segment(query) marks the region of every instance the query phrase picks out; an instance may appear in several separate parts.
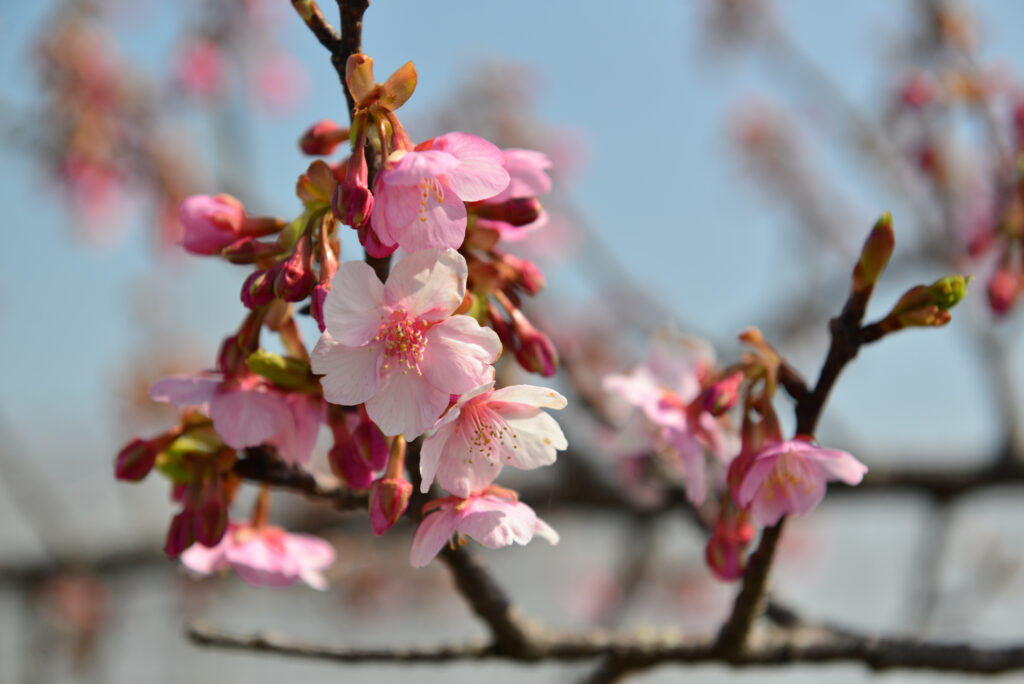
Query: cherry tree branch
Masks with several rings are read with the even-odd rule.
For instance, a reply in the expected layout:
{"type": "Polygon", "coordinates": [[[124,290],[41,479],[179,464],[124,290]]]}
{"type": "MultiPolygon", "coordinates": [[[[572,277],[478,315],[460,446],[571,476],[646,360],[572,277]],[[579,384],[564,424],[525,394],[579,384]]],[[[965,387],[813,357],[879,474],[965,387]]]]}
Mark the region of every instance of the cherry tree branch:
{"type": "Polygon", "coordinates": [[[564,662],[585,661],[604,658],[601,667],[621,674],[662,664],[725,662],[735,666],[783,666],[802,663],[860,663],[874,670],[902,669],[991,674],[1024,669],[1024,645],[986,649],[965,644],[923,641],[899,637],[875,637],[813,625],[803,625],[774,631],[749,647],[738,657],[725,656],[713,640],[682,637],[667,633],[623,634],[600,631],[588,631],[571,634],[545,632],[534,637],[531,651],[517,653],[507,651],[496,643],[471,642],[428,646],[360,648],[314,644],[269,633],[242,635],[221,630],[202,623],[193,623],[188,630],[189,638],[196,644],[228,649],[344,662],[431,663],[456,661],[497,660],[516,662],[558,661],[564,662]]]}

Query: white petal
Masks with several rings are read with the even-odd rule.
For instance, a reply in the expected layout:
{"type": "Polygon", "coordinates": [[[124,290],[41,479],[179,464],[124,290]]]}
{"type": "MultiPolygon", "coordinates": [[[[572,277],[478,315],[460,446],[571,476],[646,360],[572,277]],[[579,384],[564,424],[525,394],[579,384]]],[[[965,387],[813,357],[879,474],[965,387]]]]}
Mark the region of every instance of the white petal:
{"type": "Polygon", "coordinates": [[[382,346],[375,344],[358,347],[348,347],[336,342],[328,333],[324,333],[316,345],[311,355],[311,367],[314,373],[325,376],[321,379],[325,399],[332,403],[351,406],[361,403],[372,397],[379,387],[379,368],[382,362],[382,346]]]}
{"type": "Polygon", "coordinates": [[[324,323],[332,338],[342,344],[353,347],[360,346],[371,341],[377,333],[384,319],[383,305],[385,300],[384,287],[371,267],[362,261],[350,261],[341,265],[333,279],[324,304],[324,323]]]}
{"type": "Polygon", "coordinates": [[[480,326],[473,317],[458,315],[447,319],[429,329],[426,334],[426,350],[424,359],[421,365],[426,379],[437,388],[453,394],[463,394],[493,379],[493,369],[491,365],[496,359],[501,348],[501,343],[494,331],[480,326]]]}
{"type": "Polygon", "coordinates": [[[376,393],[366,401],[366,408],[369,416],[388,437],[403,434],[410,440],[418,436],[434,424],[448,405],[450,397],[449,393],[437,389],[414,371],[395,366],[382,372],[381,384],[376,393]]]}
{"type": "Polygon", "coordinates": [[[562,409],[568,404],[564,396],[549,388],[527,385],[515,385],[496,390],[489,401],[498,402],[518,403],[538,407],[544,407],[556,409],[562,409]]]}
{"type": "Polygon", "coordinates": [[[442,320],[447,317],[460,306],[464,298],[468,269],[464,258],[456,250],[435,248],[415,252],[398,262],[390,273],[385,287],[388,304],[393,307],[402,307],[413,316],[432,322],[442,320]]]}

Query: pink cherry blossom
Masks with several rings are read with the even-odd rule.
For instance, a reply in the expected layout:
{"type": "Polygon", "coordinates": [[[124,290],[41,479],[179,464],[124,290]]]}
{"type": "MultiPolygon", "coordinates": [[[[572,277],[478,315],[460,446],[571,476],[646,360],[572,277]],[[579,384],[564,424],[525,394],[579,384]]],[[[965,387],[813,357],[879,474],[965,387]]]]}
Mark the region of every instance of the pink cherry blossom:
{"type": "Polygon", "coordinates": [[[215,42],[205,39],[196,39],[186,44],[177,55],[175,66],[179,83],[186,92],[201,97],[211,97],[219,95],[223,92],[225,84],[225,67],[221,48],[215,42]]]}
{"type": "Polygon", "coordinates": [[[413,567],[422,567],[429,563],[451,539],[454,534],[466,535],[487,547],[496,549],[516,543],[524,545],[530,542],[536,534],[553,544],[558,544],[559,535],[546,523],[537,517],[530,507],[518,501],[512,492],[492,487],[473,494],[468,498],[447,497],[430,502],[425,508],[427,513],[415,534],[410,553],[410,561],[413,567]]]}
{"type": "Polygon", "coordinates": [[[312,371],[321,375],[325,399],[341,406],[365,403],[367,413],[386,435],[404,434],[410,440],[432,426],[449,405],[451,395],[460,395],[494,379],[493,363],[502,349],[497,335],[466,315],[452,315],[464,300],[467,274],[466,260],[453,249],[432,249],[414,253],[396,264],[384,285],[369,266],[359,260],[341,264],[324,303],[325,330],[311,354],[312,371]]]}
{"type": "Polygon", "coordinates": [[[217,545],[209,548],[197,543],[185,550],[180,557],[186,568],[196,574],[207,575],[231,568],[250,585],[278,587],[288,586],[300,580],[317,590],[325,590],[328,582],[321,572],[335,561],[335,551],[330,544],[314,536],[288,533],[281,528],[270,526],[255,527],[245,523],[231,523],[227,532],[217,545]]]}
{"type": "Polygon", "coordinates": [[[492,483],[504,464],[521,469],[533,469],[554,463],[557,451],[567,449],[567,442],[561,429],[551,416],[542,411],[542,407],[561,409],[566,405],[565,397],[550,389],[526,385],[518,385],[495,390],[492,383],[477,388],[461,396],[455,405],[440,419],[433,434],[423,441],[420,464],[423,492],[427,492],[436,476],[440,485],[455,496],[464,497],[492,483]]]}
{"type": "Polygon", "coordinates": [[[509,174],[504,167],[504,156],[499,149],[487,141],[472,135],[455,132],[422,143],[412,150],[395,152],[389,158],[377,178],[374,189],[375,205],[370,223],[379,243],[386,248],[396,246],[412,251],[435,247],[458,248],[464,240],[467,221],[465,202],[485,200],[504,190],[509,185],[509,174]]]}
{"type": "Polygon", "coordinates": [[[324,420],[325,408],[321,401],[313,397],[296,393],[284,393],[275,389],[258,376],[252,374],[226,381],[221,374],[211,373],[199,376],[179,376],[164,378],[150,387],[150,396],[154,401],[169,402],[181,407],[200,406],[212,419],[214,428],[227,445],[235,449],[268,444],[275,446],[281,459],[290,464],[304,464],[309,461],[317,439],[320,425],[324,420]]]}
{"type": "Polygon", "coordinates": [[[216,254],[241,237],[240,231],[246,214],[240,202],[229,195],[222,194],[216,196],[194,195],[187,198],[180,204],[179,219],[184,231],[182,243],[185,250],[195,254],[208,255],[216,254]]]}
{"type": "Polygon", "coordinates": [[[755,520],[762,526],[774,526],[784,514],[805,515],[815,508],[823,498],[827,482],[840,480],[850,485],[859,484],[868,468],[846,452],[821,448],[811,442],[796,439],[779,442],[772,442],[753,455],[738,488],[733,490],[733,497],[739,506],[750,511],[755,520]]]}
{"type": "MultiPolygon", "coordinates": [[[[503,150],[504,166],[510,177],[509,185],[501,192],[485,201],[485,205],[500,204],[512,199],[534,197],[550,193],[552,181],[545,171],[552,167],[552,163],[546,155],[539,151],[512,148],[503,150]]],[[[523,225],[514,225],[506,221],[482,218],[477,219],[477,226],[499,232],[503,240],[512,242],[525,239],[530,233],[547,225],[549,221],[547,213],[542,209],[536,219],[523,225]]]]}

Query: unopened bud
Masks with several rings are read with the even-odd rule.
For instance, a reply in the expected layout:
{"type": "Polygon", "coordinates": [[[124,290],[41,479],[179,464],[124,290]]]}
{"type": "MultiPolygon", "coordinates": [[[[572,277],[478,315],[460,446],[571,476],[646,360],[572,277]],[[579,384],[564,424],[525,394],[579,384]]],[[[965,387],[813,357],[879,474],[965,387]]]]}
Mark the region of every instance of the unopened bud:
{"type": "Polygon", "coordinates": [[[705,552],[705,558],[708,566],[716,578],[723,581],[736,581],[744,576],[746,561],[742,547],[716,534],[709,539],[705,552]]]}
{"type": "Polygon", "coordinates": [[[316,322],[321,333],[325,332],[326,328],[324,318],[324,305],[327,294],[330,289],[330,282],[325,283],[319,283],[313,287],[310,306],[310,313],[316,322]]]}
{"type": "Polygon", "coordinates": [[[371,526],[375,534],[380,535],[390,529],[406,510],[413,489],[412,484],[402,477],[396,478],[383,478],[376,481],[371,486],[369,496],[369,505],[371,526]]]}
{"type": "Polygon", "coordinates": [[[993,313],[999,316],[1005,315],[1012,307],[1020,291],[1019,278],[1005,266],[1000,266],[993,274],[987,285],[988,302],[993,313]]]}
{"type": "Polygon", "coordinates": [[[515,350],[515,356],[517,360],[524,369],[540,374],[545,377],[552,377],[557,370],[559,362],[557,350],[549,337],[532,326],[526,318],[520,311],[516,310],[513,314],[513,323],[518,339],[518,345],[515,350]]]}
{"type": "Polygon", "coordinates": [[[364,227],[369,222],[374,206],[374,197],[368,186],[368,169],[363,146],[358,144],[348,162],[344,181],[339,184],[335,190],[332,199],[332,210],[335,216],[341,223],[356,228],[364,227]]]}
{"type": "Polygon", "coordinates": [[[158,444],[153,441],[134,438],[120,450],[116,458],[115,465],[115,477],[120,480],[135,481],[140,481],[152,470],[161,449],[158,444]]]}
{"type": "Polygon", "coordinates": [[[960,301],[966,293],[966,287],[972,278],[956,275],[942,278],[929,286],[916,286],[905,293],[882,322],[881,327],[888,332],[907,327],[935,327],[947,324],[952,318],[948,311],[960,301]]]}
{"type": "Polygon", "coordinates": [[[195,254],[208,255],[217,254],[225,247],[238,239],[245,215],[242,203],[230,195],[220,194],[215,196],[195,195],[187,197],[179,206],[179,220],[184,230],[182,244],[185,250],[195,254]]]}
{"type": "Polygon", "coordinates": [[[282,264],[279,272],[274,282],[274,292],[277,297],[289,302],[301,301],[307,297],[316,283],[317,278],[312,266],[312,241],[309,234],[305,233],[299,239],[291,256],[282,264]]]}
{"type": "Polygon", "coordinates": [[[738,401],[740,387],[745,377],[744,373],[737,371],[716,382],[704,392],[702,404],[703,410],[717,417],[731,409],[738,401]]]}
{"type": "Polygon", "coordinates": [[[894,248],[895,240],[891,214],[887,212],[880,217],[863,245],[860,258],[853,272],[853,291],[863,293],[870,293],[888,263],[894,248]]]}
{"type": "Polygon", "coordinates": [[[349,129],[340,127],[333,120],[321,120],[306,130],[298,142],[302,152],[308,155],[323,156],[330,155],[339,144],[347,140],[349,136],[349,129]]]}
{"type": "Polygon", "coordinates": [[[243,283],[240,296],[242,302],[248,309],[255,309],[271,302],[274,298],[274,283],[277,273],[277,268],[269,270],[257,270],[250,274],[243,283]]]}
{"type": "Polygon", "coordinates": [[[534,222],[540,217],[542,210],[541,202],[536,197],[522,197],[507,200],[503,202],[491,204],[484,202],[475,207],[478,217],[485,220],[498,221],[518,227],[527,225],[534,222]]]}
{"type": "Polygon", "coordinates": [[[263,259],[275,257],[279,255],[281,251],[279,246],[274,243],[262,242],[253,237],[244,237],[233,242],[221,251],[221,256],[231,263],[239,265],[253,264],[263,259]]]}
{"type": "Polygon", "coordinates": [[[542,271],[532,262],[528,260],[516,258],[511,255],[505,255],[501,258],[504,262],[513,268],[516,274],[516,282],[521,287],[530,295],[536,295],[545,287],[546,281],[542,271]]]}
{"type": "Polygon", "coordinates": [[[194,511],[187,508],[173,517],[166,537],[164,551],[169,557],[174,558],[178,556],[195,542],[194,521],[194,511]]]}
{"type": "Polygon", "coordinates": [[[220,542],[227,528],[227,505],[224,500],[219,478],[211,476],[203,484],[195,510],[194,533],[197,541],[204,546],[211,547],[220,542]]]}

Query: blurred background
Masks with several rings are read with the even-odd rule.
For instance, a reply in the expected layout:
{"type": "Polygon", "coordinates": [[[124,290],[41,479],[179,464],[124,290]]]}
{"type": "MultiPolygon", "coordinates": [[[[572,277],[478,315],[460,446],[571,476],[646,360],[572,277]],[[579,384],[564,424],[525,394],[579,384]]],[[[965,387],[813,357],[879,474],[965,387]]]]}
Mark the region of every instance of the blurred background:
{"type": "MultiPolygon", "coordinates": [[[[400,116],[415,140],[462,129],[510,146],[542,149],[555,163],[550,227],[515,248],[543,266],[549,284],[530,310],[557,341],[565,364],[556,384],[594,402],[601,372],[622,372],[641,359],[648,336],[666,324],[711,339],[725,364],[739,357],[735,334],[753,324],[809,378],[816,377],[827,343],[827,321],[843,304],[859,246],[878,215],[893,212],[897,252],[868,315],[877,318],[908,287],[958,271],[976,275],[971,291],[946,330],[907,331],[864,350],[839,381],[818,434],[822,444],[851,451],[871,467],[970,468],[1019,451],[1021,318],[998,274],[1020,275],[1019,245],[1008,237],[1003,173],[1019,142],[1024,5],[1006,0],[969,3],[659,0],[628,11],[620,4],[586,2],[434,3],[396,0],[372,4],[365,17],[363,49],[376,60],[378,79],[413,59],[420,84],[400,116]]],[[[230,192],[256,214],[291,216],[298,211],[293,184],[309,163],[295,142],[318,119],[347,120],[343,94],[326,52],[283,0],[226,0],[176,3],[67,0],[0,4],[0,135],[0,205],[9,210],[0,276],[0,681],[30,682],[328,681],[398,681],[414,671],[400,666],[340,666],[202,649],[187,643],[183,625],[196,618],[244,632],[268,629],[320,643],[376,646],[483,635],[438,563],[416,572],[407,565],[410,524],[372,540],[359,520],[277,493],[294,526],[320,533],[339,548],[326,596],[305,587],[257,591],[233,576],[193,582],[159,551],[172,509],[165,482],[114,483],[112,457],[129,438],[165,429],[175,416],[146,399],[148,384],[165,375],[211,367],[219,341],[242,319],[238,290],[246,269],[187,255],[175,246],[177,204],[186,194],[230,192]]],[[[1000,644],[1024,641],[1020,489],[1010,483],[943,504],[913,495],[840,497],[788,528],[775,579],[781,596],[808,615],[864,629],[1000,644]]],[[[536,510],[561,532],[562,544],[487,552],[485,560],[528,614],[556,626],[649,624],[706,633],[727,614],[734,587],[714,580],[703,563],[704,534],[682,516],[662,517],[642,532],[613,514],[562,508],[552,493],[536,510]]],[[[518,680],[567,681],[585,667],[474,664],[415,669],[421,681],[518,680]]],[[[612,486],[618,476],[615,442],[583,408],[569,407],[563,420],[568,435],[612,486]]],[[[821,670],[743,671],[704,665],[693,674],[707,681],[819,681],[821,670]]],[[[834,666],[828,676],[853,683],[871,676],[860,666],[834,666]]],[[[637,681],[674,681],[691,673],[668,667],[636,676],[637,681]]],[[[521,481],[540,492],[555,469],[526,475],[521,481]]],[[[344,259],[361,258],[357,243],[346,233],[344,259]]],[[[894,673],[891,681],[931,681],[932,675],[894,673]]]]}

